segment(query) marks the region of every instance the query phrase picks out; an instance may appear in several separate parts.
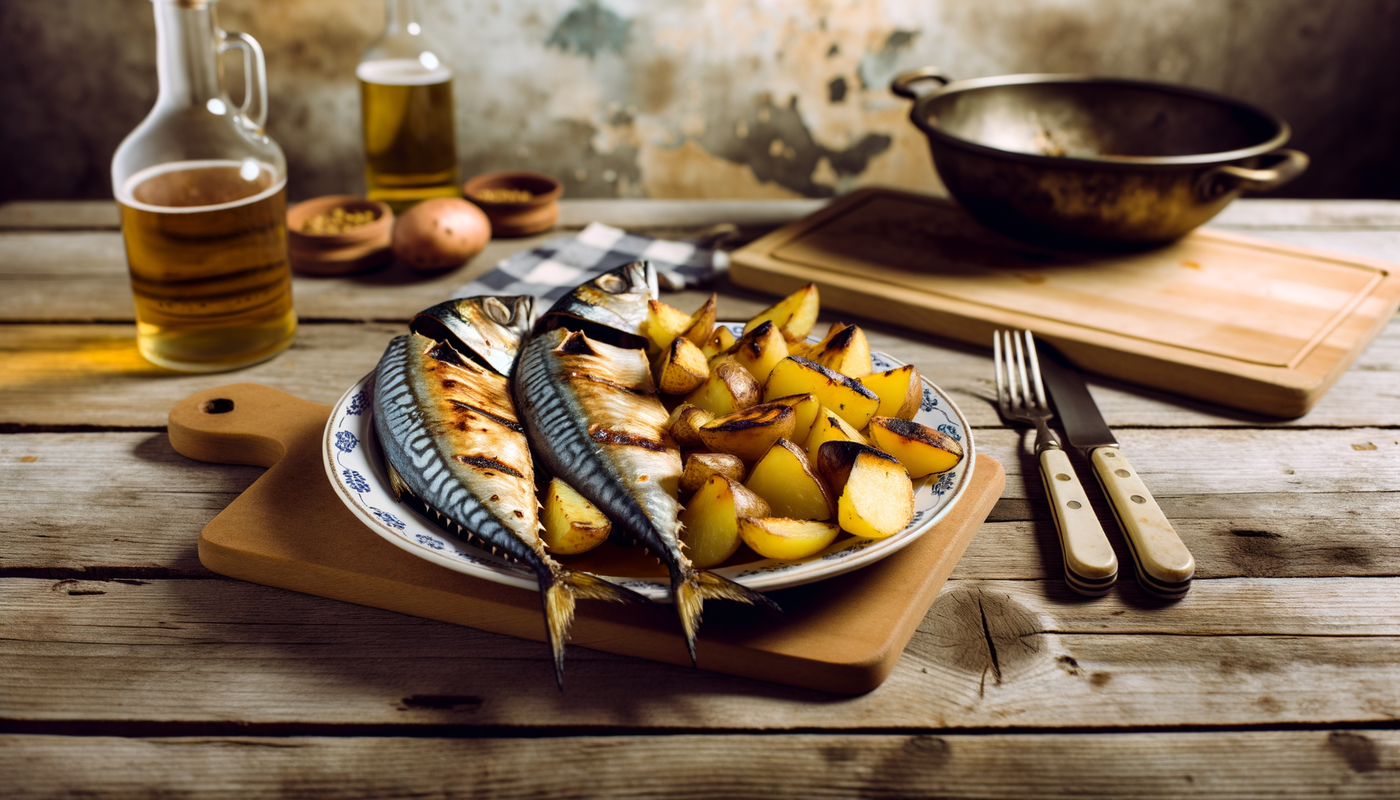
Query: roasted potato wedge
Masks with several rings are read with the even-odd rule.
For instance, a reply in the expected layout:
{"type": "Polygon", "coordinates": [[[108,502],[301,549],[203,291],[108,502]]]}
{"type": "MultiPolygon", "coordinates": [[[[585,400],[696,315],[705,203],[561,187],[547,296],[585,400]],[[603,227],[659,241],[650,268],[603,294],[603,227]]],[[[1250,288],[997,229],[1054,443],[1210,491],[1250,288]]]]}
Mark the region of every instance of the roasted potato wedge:
{"type": "Polygon", "coordinates": [[[904,466],[892,456],[872,447],[850,442],[835,441],[823,444],[818,455],[818,469],[837,497],[837,518],[841,528],[857,536],[868,538],[886,538],[904,529],[913,520],[914,496],[912,481],[904,466]]]}
{"type": "Polygon", "coordinates": [[[841,329],[818,351],[811,356],[812,360],[847,377],[859,379],[872,373],[872,366],[870,348],[866,335],[859,326],[851,325],[841,329]]]}
{"type": "Polygon", "coordinates": [[[698,491],[713,475],[720,475],[734,481],[742,482],[745,475],[745,466],[741,459],[731,454],[707,452],[694,452],[687,457],[679,483],[680,490],[686,492],[698,491]]]}
{"type": "Polygon", "coordinates": [[[770,559],[789,560],[805,558],[820,552],[834,541],[839,532],[838,524],[832,522],[772,517],[753,517],[739,520],[738,530],[743,542],[760,555],[770,559]]]}
{"type": "Polygon", "coordinates": [[[757,405],[726,415],[718,416],[700,428],[699,433],[705,449],[735,455],[747,462],[757,461],[779,440],[791,435],[796,419],[796,413],[792,407],[782,404],[774,403],[757,405]]]}
{"type": "Polygon", "coordinates": [[[819,294],[816,284],[808,284],[757,315],[746,323],[744,332],[747,333],[766,321],[773,321],[785,339],[790,342],[800,342],[808,335],[815,323],[819,310],[819,294]]]}
{"type": "Polygon", "coordinates": [[[714,357],[726,351],[736,343],[736,337],[724,326],[716,326],[713,331],[702,346],[702,350],[708,361],[714,359],[714,357]]]}
{"type": "Polygon", "coordinates": [[[692,322],[690,315],[662,301],[651,299],[648,303],[648,314],[645,330],[645,334],[649,341],[652,352],[665,351],[670,345],[672,340],[681,335],[689,328],[692,322]]]}
{"type": "Polygon", "coordinates": [[[689,324],[682,334],[686,338],[699,347],[703,347],[714,330],[716,322],[716,296],[713,292],[705,303],[690,316],[689,324]]]}
{"type": "Polygon", "coordinates": [[[912,478],[918,478],[931,474],[944,472],[956,466],[963,459],[964,451],[960,442],[947,434],[915,422],[893,417],[875,416],[871,421],[867,430],[873,445],[899,460],[905,467],[912,478]]]}
{"type": "Polygon", "coordinates": [[[675,395],[688,393],[698,388],[709,377],[709,367],[700,347],[684,336],[678,336],[673,339],[668,347],[664,349],[654,365],[653,373],[656,377],[657,389],[664,394],[675,395]]]}
{"type": "Polygon", "coordinates": [[[788,356],[788,344],[772,321],[766,321],[740,337],[725,353],[732,356],[736,362],[743,366],[762,384],[766,382],[771,371],[778,363],[788,356]]]}
{"type": "Polygon", "coordinates": [[[686,402],[703,408],[718,416],[728,414],[756,405],[760,400],[762,392],[759,382],[743,367],[732,361],[720,360],[710,365],[710,375],[703,384],[686,397],[686,402]]]}
{"type": "Polygon", "coordinates": [[[859,378],[862,385],[874,392],[881,399],[876,415],[911,420],[920,409],[923,397],[923,385],[921,377],[913,365],[907,365],[879,373],[875,373],[859,378]]]}
{"type": "Polygon", "coordinates": [[[837,321],[832,323],[827,332],[818,342],[812,343],[805,340],[795,343],[789,343],[789,355],[795,355],[814,360],[814,353],[820,352],[839,331],[847,327],[846,323],[837,321]]]}
{"type": "Polygon", "coordinates": [[[769,402],[780,403],[793,407],[797,415],[793,432],[789,439],[796,444],[804,446],[820,409],[820,404],[815,395],[808,393],[776,398],[769,402]]]}
{"type": "Polygon", "coordinates": [[[815,467],[820,446],[829,441],[851,441],[863,444],[869,444],[869,440],[837,414],[822,406],[819,410],[805,445],[810,461],[815,467]]]}
{"type": "Polygon", "coordinates": [[[566,483],[557,478],[552,478],[547,489],[541,521],[543,525],[542,540],[552,554],[567,555],[585,552],[607,540],[611,529],[611,522],[600,510],[566,483]]]}
{"type": "Polygon", "coordinates": [[[701,447],[702,443],[699,433],[699,428],[713,419],[715,415],[710,411],[688,403],[683,403],[673,410],[666,424],[666,428],[674,440],[682,447],[701,447]]]}
{"type": "Polygon", "coordinates": [[[813,467],[803,449],[788,439],[779,439],[756,464],[744,484],[768,503],[775,515],[792,519],[811,520],[828,520],[835,516],[835,502],[824,481],[813,467]]]}
{"type": "Polygon", "coordinates": [[[738,528],[741,519],[768,516],[770,510],[764,501],[737,481],[733,481],[721,475],[713,475],[695,494],[679,515],[682,526],[681,538],[687,556],[696,567],[705,568],[716,566],[732,556],[741,543],[738,528]]]}
{"type": "Polygon", "coordinates": [[[863,429],[879,407],[879,397],[855,379],[843,375],[808,359],[790,356],[777,364],[770,374],[764,388],[765,401],[794,394],[813,393],[822,405],[840,415],[856,429],[863,429]]]}

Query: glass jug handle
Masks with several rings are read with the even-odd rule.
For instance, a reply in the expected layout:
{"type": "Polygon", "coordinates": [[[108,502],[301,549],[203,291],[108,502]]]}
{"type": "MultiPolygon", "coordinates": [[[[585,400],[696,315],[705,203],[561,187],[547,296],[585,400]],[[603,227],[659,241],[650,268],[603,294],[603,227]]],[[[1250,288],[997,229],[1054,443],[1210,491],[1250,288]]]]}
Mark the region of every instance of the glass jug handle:
{"type": "MultiPolygon", "coordinates": [[[[220,55],[231,49],[242,50],[245,75],[245,96],[239,110],[240,117],[244,125],[255,131],[261,131],[265,125],[267,113],[267,84],[265,63],[263,51],[255,39],[246,33],[218,30],[219,42],[218,51],[220,55]]],[[[225,89],[225,98],[229,97],[225,89]]]]}

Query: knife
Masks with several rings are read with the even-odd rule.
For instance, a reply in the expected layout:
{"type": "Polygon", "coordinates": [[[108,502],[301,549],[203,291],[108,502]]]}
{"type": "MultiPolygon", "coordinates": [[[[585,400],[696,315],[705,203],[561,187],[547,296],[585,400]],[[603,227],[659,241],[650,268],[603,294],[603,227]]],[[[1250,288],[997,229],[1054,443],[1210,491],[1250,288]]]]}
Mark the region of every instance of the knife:
{"type": "Polygon", "coordinates": [[[1079,373],[1068,365],[1061,355],[1042,341],[1040,367],[1043,378],[1069,442],[1086,455],[1124,533],[1142,589],[1159,597],[1173,599],[1183,597],[1189,589],[1194,573],[1194,559],[1139,476],[1124,456],[1079,373]]]}

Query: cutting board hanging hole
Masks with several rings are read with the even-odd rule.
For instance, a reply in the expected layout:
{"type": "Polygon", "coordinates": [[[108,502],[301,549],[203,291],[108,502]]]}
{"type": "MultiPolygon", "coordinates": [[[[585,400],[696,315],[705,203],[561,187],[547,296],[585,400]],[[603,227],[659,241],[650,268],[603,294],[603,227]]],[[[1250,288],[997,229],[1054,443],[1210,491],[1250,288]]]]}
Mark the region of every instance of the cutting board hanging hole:
{"type": "Polygon", "coordinates": [[[203,403],[200,408],[203,413],[210,414],[224,414],[234,411],[234,404],[233,400],[225,398],[218,398],[209,400],[203,403]]]}

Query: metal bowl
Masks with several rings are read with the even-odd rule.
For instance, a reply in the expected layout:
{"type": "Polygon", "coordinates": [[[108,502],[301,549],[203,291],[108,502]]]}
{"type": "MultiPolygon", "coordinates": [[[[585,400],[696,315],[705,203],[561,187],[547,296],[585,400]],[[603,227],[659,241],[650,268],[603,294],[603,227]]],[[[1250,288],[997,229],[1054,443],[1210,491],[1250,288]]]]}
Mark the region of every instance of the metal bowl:
{"type": "Polygon", "coordinates": [[[986,226],[1021,239],[1059,246],[1095,248],[1146,246],[1174,240],[1211,219],[1244,190],[1265,191],[1282,185],[1305,171],[1309,158],[1296,150],[1280,149],[1291,133],[1283,120],[1242,102],[1204,91],[1144,81],[1072,75],[1021,75],[952,81],[931,67],[898,75],[890,86],[894,94],[914,100],[910,119],[927,136],[937,172],[953,196],[986,226]]]}

